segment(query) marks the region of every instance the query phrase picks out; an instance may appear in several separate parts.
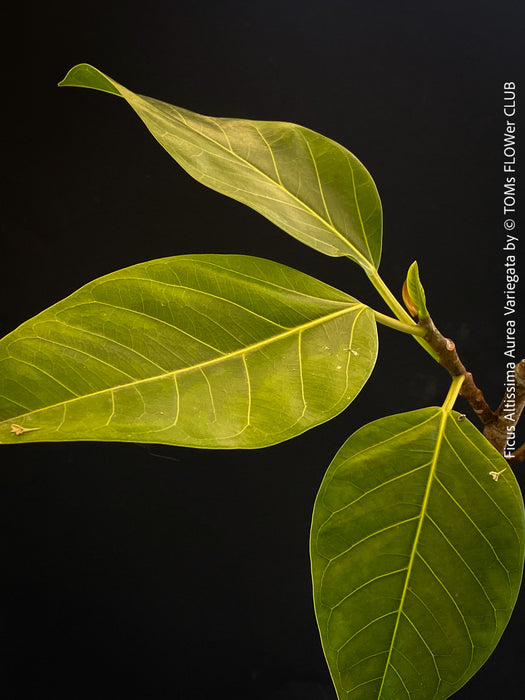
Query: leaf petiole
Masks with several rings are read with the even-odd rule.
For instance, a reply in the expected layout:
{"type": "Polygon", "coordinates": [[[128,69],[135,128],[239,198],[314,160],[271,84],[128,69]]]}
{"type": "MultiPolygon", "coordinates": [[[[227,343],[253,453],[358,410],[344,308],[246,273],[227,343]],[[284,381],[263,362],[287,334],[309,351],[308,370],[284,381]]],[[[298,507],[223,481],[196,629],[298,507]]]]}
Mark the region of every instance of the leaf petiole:
{"type": "Polygon", "coordinates": [[[423,336],[427,333],[425,329],[413,323],[409,324],[387,315],[381,313],[375,310],[373,310],[374,315],[377,322],[402,332],[416,336],[423,336]]]}
{"type": "Polygon", "coordinates": [[[443,404],[442,408],[444,412],[449,413],[452,411],[454,405],[460,392],[461,387],[466,377],[463,374],[452,377],[452,381],[446,398],[443,404]]]}
{"type": "MultiPolygon", "coordinates": [[[[412,318],[392,293],[380,276],[377,269],[369,269],[365,271],[371,283],[402,324],[409,327],[417,328],[418,326],[412,318]]],[[[433,359],[439,362],[439,357],[435,350],[421,337],[426,334],[426,330],[424,333],[415,332],[411,332],[418,342],[433,359]]],[[[406,330],[403,332],[410,332],[406,330]]]]}

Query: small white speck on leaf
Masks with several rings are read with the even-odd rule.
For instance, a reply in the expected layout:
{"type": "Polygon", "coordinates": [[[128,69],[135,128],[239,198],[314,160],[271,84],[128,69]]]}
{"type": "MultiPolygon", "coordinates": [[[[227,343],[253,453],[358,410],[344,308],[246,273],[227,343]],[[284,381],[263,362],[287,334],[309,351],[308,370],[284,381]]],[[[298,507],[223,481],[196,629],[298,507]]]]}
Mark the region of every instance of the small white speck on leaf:
{"type": "Polygon", "coordinates": [[[31,431],[38,430],[38,428],[25,428],[21,426],[16,424],[12,424],[11,427],[11,432],[18,436],[23,434],[23,433],[31,431]]]}
{"type": "Polygon", "coordinates": [[[493,479],[493,480],[497,482],[499,478],[500,475],[504,472],[506,468],[504,468],[504,469],[498,472],[494,471],[489,472],[489,474],[493,479]]]}

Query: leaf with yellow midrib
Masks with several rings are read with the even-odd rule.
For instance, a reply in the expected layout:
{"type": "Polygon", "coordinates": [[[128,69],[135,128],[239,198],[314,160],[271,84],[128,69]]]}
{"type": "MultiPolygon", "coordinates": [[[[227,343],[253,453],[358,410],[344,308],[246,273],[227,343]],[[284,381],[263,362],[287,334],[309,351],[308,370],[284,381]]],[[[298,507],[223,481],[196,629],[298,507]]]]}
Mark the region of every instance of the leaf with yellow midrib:
{"type": "Polygon", "coordinates": [[[385,417],[360,429],[342,446],[326,473],[315,504],[311,536],[311,551],[315,609],[326,658],[340,700],[444,700],[461,687],[482,665],[494,649],[508,621],[518,595],[523,567],[525,517],[519,485],[504,459],[468,421],[446,407],[436,407],[385,417]]]}
{"type": "Polygon", "coordinates": [[[93,88],[123,97],[139,116],[155,138],[182,167],[199,182],[249,206],[307,245],[329,256],[348,256],[368,271],[375,270],[379,265],[382,241],[382,210],[378,192],[368,171],[354,155],[337,143],[307,128],[284,122],[209,117],[148,97],[137,95],[88,64],[79,64],[70,70],[59,85],[93,88]]]}
{"type": "Polygon", "coordinates": [[[198,447],[260,447],[281,442],[333,417],[347,406],[364,385],[373,368],[377,353],[377,334],[373,312],[355,299],[306,275],[275,262],[243,255],[188,255],[142,263],[96,280],[22,325],[0,341],[0,442],[86,440],[153,442],[198,447]]]}

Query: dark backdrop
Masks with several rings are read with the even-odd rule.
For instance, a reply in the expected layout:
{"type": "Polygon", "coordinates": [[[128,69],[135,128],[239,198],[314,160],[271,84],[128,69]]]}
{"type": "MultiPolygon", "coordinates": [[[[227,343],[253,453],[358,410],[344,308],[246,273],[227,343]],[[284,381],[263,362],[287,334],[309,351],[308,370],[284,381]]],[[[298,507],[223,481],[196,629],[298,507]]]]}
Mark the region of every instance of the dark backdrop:
{"type": "MultiPolygon", "coordinates": [[[[3,177],[0,332],[4,333],[92,279],[119,268],[156,257],[193,252],[240,252],[268,257],[300,269],[378,306],[378,300],[356,265],[317,254],[286,235],[256,213],[196,184],[161,150],[123,101],[91,91],[55,87],[71,65],[86,60],[132,89],[209,115],[294,121],[342,142],[364,162],[377,182],[386,215],[382,276],[397,291],[409,265],[417,257],[435,321],[458,344],[463,358],[494,406],[500,402],[504,378],[502,182],[503,82],[524,79],[524,5],[510,0],[466,2],[356,2],[349,0],[128,2],[17,3],[3,25],[3,177]]],[[[371,419],[444,401],[448,378],[411,340],[381,328],[379,361],[373,376],[351,408],[332,421],[292,441],[261,451],[227,452],[112,444],[39,445],[2,448],[0,469],[1,629],[0,683],[7,698],[141,698],[193,700],[216,697],[270,700],[334,698],[315,627],[309,579],[308,530],[314,496],[330,459],[353,430],[371,419]]],[[[497,649],[482,671],[459,692],[458,698],[522,697],[512,681],[523,669],[523,600],[497,649]]],[[[518,125],[523,133],[525,100],[518,125]]]]}

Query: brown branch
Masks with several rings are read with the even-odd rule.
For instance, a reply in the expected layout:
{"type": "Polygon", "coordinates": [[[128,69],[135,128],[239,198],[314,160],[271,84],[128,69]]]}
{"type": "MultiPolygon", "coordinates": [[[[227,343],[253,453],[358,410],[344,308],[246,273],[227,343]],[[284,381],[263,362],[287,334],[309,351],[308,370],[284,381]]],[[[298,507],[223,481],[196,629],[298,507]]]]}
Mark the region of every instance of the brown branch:
{"type": "Polygon", "coordinates": [[[458,355],[454,342],[450,338],[445,338],[435,326],[431,318],[427,317],[419,321],[420,325],[428,331],[424,338],[437,353],[440,363],[449,373],[451,377],[462,375],[465,377],[460,393],[470,404],[472,408],[484,425],[491,423],[497,418],[497,414],[489,406],[482,392],[475,383],[471,373],[466,370],[458,355]]]}
{"type": "Polygon", "coordinates": [[[464,375],[464,381],[461,388],[460,393],[470,404],[484,426],[484,435],[493,446],[513,464],[525,460],[525,444],[515,451],[513,445],[516,426],[525,404],[525,359],[515,366],[515,382],[508,382],[505,395],[498,409],[494,412],[488,404],[482,392],[475,383],[471,373],[466,370],[458,355],[454,342],[450,338],[445,338],[435,326],[431,318],[428,316],[419,320],[419,325],[424,328],[427,332],[424,338],[437,354],[441,365],[447,370],[451,377],[464,375]]]}
{"type": "Polygon", "coordinates": [[[484,431],[485,436],[504,456],[511,465],[525,460],[525,445],[515,450],[515,429],[525,405],[525,358],[515,365],[513,374],[507,380],[505,393],[502,401],[495,414],[494,420],[487,424],[484,431]]]}

